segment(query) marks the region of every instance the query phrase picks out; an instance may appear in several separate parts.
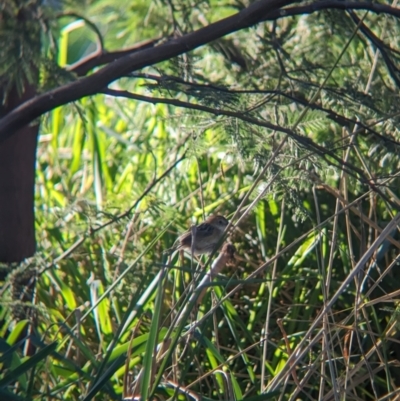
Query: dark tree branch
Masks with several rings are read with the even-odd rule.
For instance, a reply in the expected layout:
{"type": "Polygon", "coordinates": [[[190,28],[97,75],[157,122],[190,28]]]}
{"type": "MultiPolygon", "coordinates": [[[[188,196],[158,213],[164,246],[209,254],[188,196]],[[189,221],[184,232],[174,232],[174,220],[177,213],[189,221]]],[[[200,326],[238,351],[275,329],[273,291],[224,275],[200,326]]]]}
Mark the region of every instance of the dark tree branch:
{"type": "Polygon", "coordinates": [[[330,165],[340,169],[346,172],[357,179],[362,183],[369,186],[372,190],[378,194],[394,208],[399,211],[399,206],[388,198],[377,186],[374,181],[368,178],[363,170],[358,168],[352,164],[345,161],[332,150],[319,145],[309,138],[298,134],[291,129],[276,125],[263,120],[257,119],[243,112],[239,112],[213,108],[207,106],[185,102],[175,99],[157,98],[145,96],[121,90],[106,89],[101,92],[111,96],[133,99],[154,104],[160,103],[174,105],[174,106],[206,112],[218,116],[225,116],[239,119],[255,125],[260,126],[279,132],[285,133],[295,141],[300,146],[320,156],[330,165]]]}
{"type": "Polygon", "coordinates": [[[0,120],[0,142],[11,136],[14,131],[31,122],[43,114],[57,107],[97,93],[122,76],[139,69],[174,57],[187,52],[235,31],[252,26],[261,21],[272,20],[290,15],[295,15],[314,12],[324,9],[334,8],[347,10],[358,9],[368,10],[375,13],[385,13],[400,18],[400,9],[380,4],[365,2],[354,2],[337,0],[319,1],[306,6],[302,6],[285,9],[281,9],[297,1],[295,0],[260,0],[238,13],[201,29],[178,38],[173,39],[154,48],[150,48],[127,55],[114,61],[94,74],[55,89],[34,98],[26,102],[12,111],[0,120]]]}
{"type": "MultiPolygon", "coordinates": [[[[204,91],[204,90],[208,90],[216,92],[226,93],[236,95],[264,95],[279,96],[288,100],[302,105],[308,107],[312,110],[318,110],[326,113],[327,117],[338,124],[351,126],[356,125],[363,129],[370,134],[374,135],[382,141],[400,147],[400,143],[392,138],[383,135],[371,128],[371,126],[365,124],[361,121],[349,118],[332,110],[315,103],[309,103],[305,98],[297,97],[295,95],[286,93],[280,90],[261,90],[257,89],[245,90],[236,90],[221,86],[210,84],[206,84],[186,81],[180,77],[169,75],[159,75],[139,73],[135,73],[128,75],[128,77],[141,78],[156,81],[157,83],[155,87],[161,90],[164,89],[164,85],[169,82],[175,82],[191,89],[185,91],[187,95],[191,96],[190,90],[196,91],[196,89],[204,91]]],[[[197,95],[193,94],[194,98],[197,95]]]]}
{"type": "Polygon", "coordinates": [[[351,10],[361,10],[370,11],[377,14],[385,13],[400,19],[400,9],[389,6],[383,4],[359,1],[324,0],[321,1],[315,1],[314,3],[310,4],[272,11],[267,15],[267,20],[275,20],[281,18],[306,14],[311,14],[320,11],[328,9],[351,10]]]}
{"type": "Polygon", "coordinates": [[[163,40],[169,40],[170,37],[166,38],[162,38],[147,40],[136,44],[126,49],[108,52],[106,51],[102,51],[99,49],[95,52],[90,54],[84,58],[69,66],[67,70],[73,72],[79,76],[84,76],[92,69],[99,66],[104,65],[128,55],[139,52],[146,49],[153,48],[159,44],[163,40]]]}
{"type": "Polygon", "coordinates": [[[224,116],[241,119],[241,120],[256,124],[265,128],[275,131],[285,133],[291,136],[293,131],[287,128],[270,123],[266,121],[258,120],[246,114],[246,111],[239,112],[215,108],[193,103],[181,101],[176,99],[162,98],[150,97],[122,90],[107,89],[100,92],[107,95],[126,98],[136,100],[143,101],[148,103],[157,104],[159,103],[172,105],[183,108],[201,111],[218,116],[224,116]]]}
{"type": "Polygon", "coordinates": [[[111,63],[97,72],[89,76],[52,90],[37,97],[25,103],[12,111],[0,121],[0,142],[8,138],[17,129],[31,122],[36,118],[57,107],[97,93],[106,88],[109,84],[122,76],[138,69],[164,61],[187,52],[235,31],[246,28],[266,19],[271,12],[295,2],[297,0],[262,0],[252,4],[247,8],[236,14],[181,37],[173,39],[154,48],[146,49],[137,53],[130,54],[111,63]]]}
{"type": "Polygon", "coordinates": [[[393,50],[389,47],[370,30],[358,17],[354,12],[350,12],[350,15],[354,22],[358,25],[360,30],[367,38],[379,51],[386,65],[390,75],[398,88],[400,88],[400,79],[398,75],[400,70],[395,66],[390,57],[386,49],[393,52],[393,50]]]}

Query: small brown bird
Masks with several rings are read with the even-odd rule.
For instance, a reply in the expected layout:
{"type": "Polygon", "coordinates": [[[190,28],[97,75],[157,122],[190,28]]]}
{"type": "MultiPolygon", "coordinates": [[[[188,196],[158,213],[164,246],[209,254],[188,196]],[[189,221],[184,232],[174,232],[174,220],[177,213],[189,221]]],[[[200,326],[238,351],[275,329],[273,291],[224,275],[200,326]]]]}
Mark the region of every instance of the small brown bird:
{"type": "Polygon", "coordinates": [[[171,248],[163,252],[170,254],[177,250],[187,250],[191,253],[192,245],[192,232],[194,236],[194,244],[193,251],[194,255],[210,254],[218,244],[222,237],[225,229],[228,226],[229,222],[226,218],[220,215],[211,215],[204,222],[197,226],[193,227],[178,238],[172,248],[171,248]]]}

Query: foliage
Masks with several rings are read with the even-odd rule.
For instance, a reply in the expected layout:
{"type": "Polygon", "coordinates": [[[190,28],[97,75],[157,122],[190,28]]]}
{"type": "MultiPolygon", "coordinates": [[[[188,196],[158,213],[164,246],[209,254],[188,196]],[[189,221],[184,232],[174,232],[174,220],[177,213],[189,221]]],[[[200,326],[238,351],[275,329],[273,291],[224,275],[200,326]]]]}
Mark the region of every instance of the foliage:
{"type": "MultiPolygon", "coordinates": [[[[392,40],[399,35],[398,19],[384,15],[335,9],[290,16],[233,33],[196,50],[123,77],[103,92],[54,110],[42,119],[37,161],[36,206],[38,253],[26,266],[37,271],[36,297],[28,307],[26,319],[14,319],[11,279],[3,285],[0,390],[5,399],[118,399],[138,394],[144,399],[290,399],[394,399],[399,387],[397,371],[397,300],[399,284],[393,269],[397,264],[398,156],[399,145],[396,71],[389,66],[397,63],[398,50],[392,40]],[[199,263],[188,256],[169,258],[163,253],[186,228],[212,213],[224,214],[237,225],[228,240],[236,246],[236,260],[208,286],[205,297],[196,286],[212,262],[205,257],[199,263]],[[388,57],[380,55],[375,37],[385,45],[388,57]]],[[[83,10],[70,9],[87,17],[99,29],[97,33],[71,15],[59,19],[61,38],[59,60],[74,63],[89,52],[99,40],[110,51],[153,36],[172,34],[163,27],[173,27],[177,36],[229,15],[246,5],[239,2],[210,1],[191,2],[165,1],[117,3],[104,0],[86,4],[83,10]]],[[[69,70],[55,82],[78,78],[69,70]]]]}
{"type": "Polygon", "coordinates": [[[54,64],[51,62],[54,51],[54,43],[55,39],[52,32],[54,18],[50,8],[42,6],[41,1],[32,0],[28,2],[9,0],[5,0],[0,9],[0,40],[2,44],[0,51],[0,83],[2,90],[2,104],[6,103],[9,92],[15,87],[20,95],[23,93],[25,85],[36,83],[37,79],[36,75],[42,64],[54,64]],[[47,59],[45,59],[41,49],[42,45],[41,41],[45,43],[47,59]]]}

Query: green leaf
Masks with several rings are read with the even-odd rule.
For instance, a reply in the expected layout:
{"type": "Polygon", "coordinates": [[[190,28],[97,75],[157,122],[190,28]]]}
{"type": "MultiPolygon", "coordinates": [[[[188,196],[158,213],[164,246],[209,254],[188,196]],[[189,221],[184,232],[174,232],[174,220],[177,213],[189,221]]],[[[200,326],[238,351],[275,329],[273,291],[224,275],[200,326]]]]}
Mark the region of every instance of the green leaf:
{"type": "Polygon", "coordinates": [[[13,382],[18,380],[19,377],[42,362],[53,352],[54,352],[57,347],[57,343],[54,342],[41,349],[34,355],[26,360],[20,365],[16,368],[8,372],[0,381],[0,388],[5,386],[13,382]]]}

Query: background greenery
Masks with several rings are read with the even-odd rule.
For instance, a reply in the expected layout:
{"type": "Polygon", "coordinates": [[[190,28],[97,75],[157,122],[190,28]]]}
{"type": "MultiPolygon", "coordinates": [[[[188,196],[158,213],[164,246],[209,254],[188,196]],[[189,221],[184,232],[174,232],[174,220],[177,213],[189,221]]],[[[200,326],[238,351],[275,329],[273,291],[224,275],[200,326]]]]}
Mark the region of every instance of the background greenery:
{"type": "MultiPolygon", "coordinates": [[[[396,216],[399,205],[398,112],[399,97],[397,80],[399,22],[393,17],[360,11],[327,10],[308,15],[290,16],[242,30],[187,54],[147,68],[114,82],[108,95],[99,94],[52,111],[42,119],[37,159],[36,204],[37,255],[23,267],[35,265],[40,271],[34,300],[27,314],[16,313],[17,305],[12,279],[4,283],[2,294],[1,389],[4,399],[118,399],[140,395],[145,399],[311,399],[330,400],[395,399],[399,391],[397,317],[398,290],[396,224],[381,237],[382,229],[396,216]],[[238,224],[228,239],[237,248],[235,262],[223,270],[197,308],[192,296],[204,270],[194,275],[191,257],[168,259],[163,253],[181,233],[213,212],[222,214],[238,224]],[[35,355],[25,356],[23,330],[30,325],[35,326],[30,339],[36,347],[35,355]],[[382,57],[366,28],[385,45],[389,60],[382,57]],[[135,101],[124,91],[148,97],[135,101]]],[[[83,15],[99,28],[106,50],[117,50],[145,39],[189,32],[232,14],[248,4],[234,1],[108,1],[66,2],[61,10],[83,15]]],[[[51,32],[43,41],[41,66],[43,91],[74,78],[72,74],[56,68],[72,64],[96,50],[99,38],[90,25],[75,14],[53,19],[51,32]]],[[[210,266],[205,257],[199,264],[210,266]]]]}

